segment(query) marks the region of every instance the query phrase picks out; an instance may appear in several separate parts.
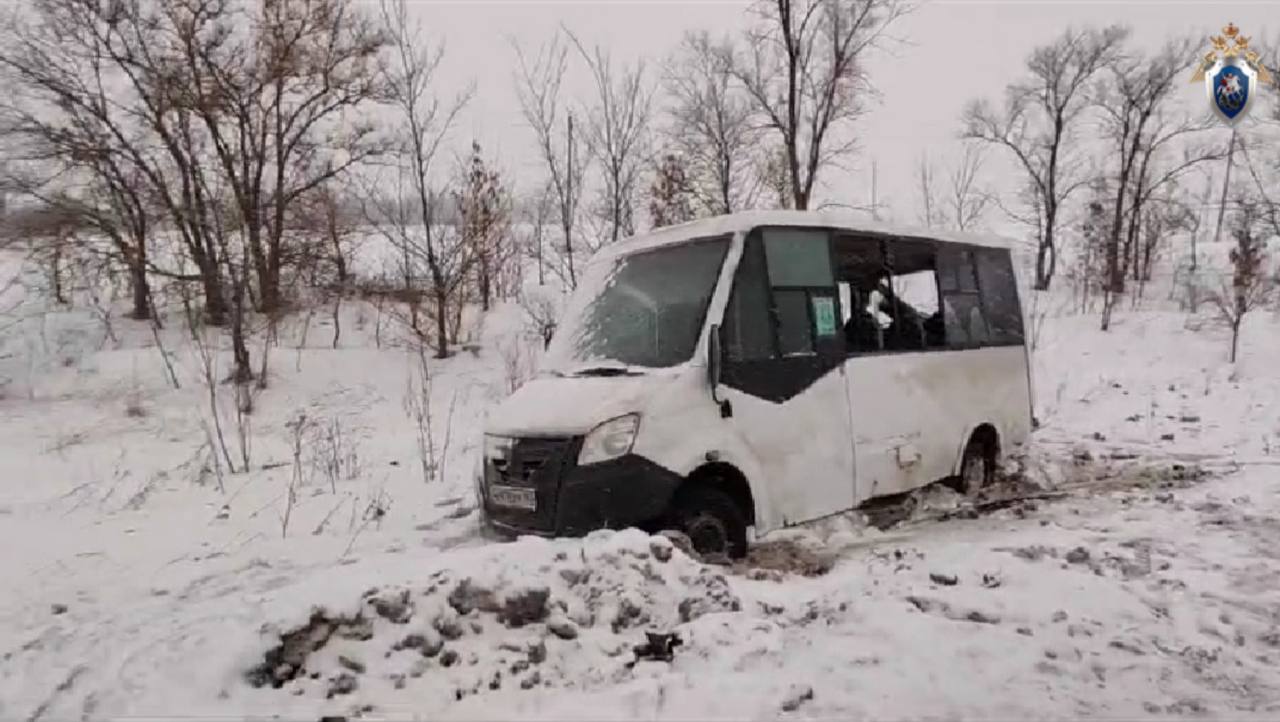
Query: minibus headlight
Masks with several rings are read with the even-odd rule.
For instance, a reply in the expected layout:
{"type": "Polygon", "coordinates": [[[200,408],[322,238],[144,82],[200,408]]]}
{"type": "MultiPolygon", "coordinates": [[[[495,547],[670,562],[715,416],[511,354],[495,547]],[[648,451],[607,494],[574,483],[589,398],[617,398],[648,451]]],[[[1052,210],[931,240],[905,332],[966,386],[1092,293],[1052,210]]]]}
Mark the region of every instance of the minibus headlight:
{"type": "Polygon", "coordinates": [[[602,423],[587,434],[578,457],[578,465],[587,465],[621,457],[631,451],[639,427],[639,415],[629,414],[602,423]]]}

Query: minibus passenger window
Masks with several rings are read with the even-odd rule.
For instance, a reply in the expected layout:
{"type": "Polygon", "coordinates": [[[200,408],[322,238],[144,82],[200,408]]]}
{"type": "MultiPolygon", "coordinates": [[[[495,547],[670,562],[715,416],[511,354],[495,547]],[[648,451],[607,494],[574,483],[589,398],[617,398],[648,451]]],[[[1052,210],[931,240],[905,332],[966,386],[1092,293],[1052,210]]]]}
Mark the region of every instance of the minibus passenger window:
{"type": "Polygon", "coordinates": [[[894,239],[886,242],[889,272],[887,283],[882,283],[887,295],[884,310],[892,317],[892,324],[886,332],[886,350],[911,351],[945,346],[944,324],[939,295],[935,243],[914,239],[894,239]]]}
{"type": "Polygon", "coordinates": [[[981,290],[984,315],[990,327],[991,341],[998,344],[1023,344],[1024,333],[1015,277],[1009,252],[1001,249],[983,249],[977,253],[977,267],[981,290]]]}
{"type": "Polygon", "coordinates": [[[883,331],[889,319],[880,312],[882,297],[876,290],[876,285],[886,274],[879,241],[870,238],[850,236],[837,236],[833,242],[833,254],[836,260],[838,284],[846,349],[851,354],[875,353],[883,350],[883,331]]]}
{"type": "Polygon", "coordinates": [[[948,248],[939,253],[939,266],[946,336],[949,347],[965,347],[987,343],[990,339],[978,289],[978,283],[972,252],[964,249],[948,248]]]}

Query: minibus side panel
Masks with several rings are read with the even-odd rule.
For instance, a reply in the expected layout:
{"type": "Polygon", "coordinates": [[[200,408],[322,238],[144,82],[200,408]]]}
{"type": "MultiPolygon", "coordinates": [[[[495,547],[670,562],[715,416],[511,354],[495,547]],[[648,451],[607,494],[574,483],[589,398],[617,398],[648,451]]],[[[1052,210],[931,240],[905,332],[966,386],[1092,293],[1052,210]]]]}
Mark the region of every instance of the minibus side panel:
{"type": "Polygon", "coordinates": [[[908,491],[955,473],[960,456],[973,430],[985,422],[994,426],[1003,446],[1019,442],[1026,436],[1027,390],[1023,347],[1009,346],[955,351],[912,353],[850,358],[846,371],[854,430],[859,502],[877,496],[908,491]]]}

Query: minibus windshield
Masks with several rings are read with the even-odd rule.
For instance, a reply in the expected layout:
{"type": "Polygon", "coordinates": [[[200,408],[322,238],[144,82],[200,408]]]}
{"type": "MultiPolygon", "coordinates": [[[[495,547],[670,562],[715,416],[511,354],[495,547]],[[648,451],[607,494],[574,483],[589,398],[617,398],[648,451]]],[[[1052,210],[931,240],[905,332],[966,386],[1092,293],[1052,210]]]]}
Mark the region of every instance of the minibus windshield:
{"type": "Polygon", "coordinates": [[[638,368],[660,368],[674,366],[689,360],[696,347],[705,316],[730,240],[727,236],[666,246],[590,263],[570,301],[542,365],[548,372],[566,375],[614,375],[638,368]],[[601,369],[612,369],[610,374],[595,373],[601,369]]]}

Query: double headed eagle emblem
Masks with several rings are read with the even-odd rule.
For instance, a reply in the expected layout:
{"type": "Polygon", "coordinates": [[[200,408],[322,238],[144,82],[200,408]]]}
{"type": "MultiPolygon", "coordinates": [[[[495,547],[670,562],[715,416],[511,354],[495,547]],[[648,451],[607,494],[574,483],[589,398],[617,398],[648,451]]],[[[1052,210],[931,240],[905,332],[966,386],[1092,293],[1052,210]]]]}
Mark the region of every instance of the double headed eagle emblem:
{"type": "Polygon", "coordinates": [[[1221,35],[1212,36],[1210,40],[1214,48],[1198,61],[1196,69],[1192,77],[1192,82],[1203,82],[1207,72],[1217,64],[1220,56],[1224,59],[1242,59],[1256,74],[1258,81],[1265,86],[1273,82],[1272,76],[1261,60],[1259,53],[1250,47],[1250,38],[1241,34],[1239,29],[1231,22],[1223,30],[1221,35]]]}

